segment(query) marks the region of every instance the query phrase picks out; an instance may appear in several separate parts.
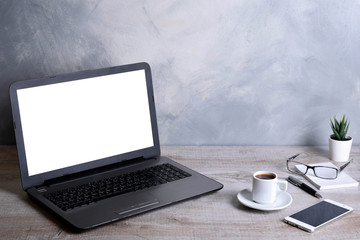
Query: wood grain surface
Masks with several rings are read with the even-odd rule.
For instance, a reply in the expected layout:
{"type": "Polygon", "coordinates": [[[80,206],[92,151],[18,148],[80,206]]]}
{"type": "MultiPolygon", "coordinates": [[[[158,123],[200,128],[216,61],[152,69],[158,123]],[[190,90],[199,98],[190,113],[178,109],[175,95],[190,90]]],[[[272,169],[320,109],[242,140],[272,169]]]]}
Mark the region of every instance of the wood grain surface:
{"type": "MultiPolygon", "coordinates": [[[[286,158],[296,153],[302,153],[306,159],[316,162],[328,161],[328,147],[264,146],[162,146],[162,155],[168,156],[181,163],[224,184],[224,188],[220,191],[137,216],[92,230],[80,233],[73,233],[58,222],[49,214],[30,201],[26,194],[21,187],[16,148],[12,146],[0,146],[0,239],[172,239],[342,239],[360,239],[360,193],[358,187],[320,191],[323,197],[346,204],[354,208],[353,212],[321,228],[314,233],[309,233],[285,224],[283,218],[320,201],[316,198],[291,185],[287,188],[293,199],[293,203],[284,210],[265,212],[248,208],[238,202],[236,196],[242,189],[251,188],[251,174],[258,170],[268,170],[277,172],[281,180],[289,175],[285,163],[286,158]]],[[[355,161],[344,171],[360,182],[359,146],[353,146],[351,156],[355,161]]]]}

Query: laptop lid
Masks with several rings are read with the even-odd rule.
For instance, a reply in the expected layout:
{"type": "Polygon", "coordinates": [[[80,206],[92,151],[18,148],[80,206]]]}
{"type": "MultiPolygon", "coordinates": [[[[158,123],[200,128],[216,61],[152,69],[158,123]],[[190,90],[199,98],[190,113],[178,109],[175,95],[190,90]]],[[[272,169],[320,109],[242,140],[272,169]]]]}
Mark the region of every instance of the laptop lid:
{"type": "Polygon", "coordinates": [[[86,71],[18,82],[11,85],[10,94],[17,147],[23,189],[41,185],[47,180],[112,164],[141,157],[148,158],[160,155],[160,150],[150,66],[146,63],[138,63],[134,64],[86,71]]]}

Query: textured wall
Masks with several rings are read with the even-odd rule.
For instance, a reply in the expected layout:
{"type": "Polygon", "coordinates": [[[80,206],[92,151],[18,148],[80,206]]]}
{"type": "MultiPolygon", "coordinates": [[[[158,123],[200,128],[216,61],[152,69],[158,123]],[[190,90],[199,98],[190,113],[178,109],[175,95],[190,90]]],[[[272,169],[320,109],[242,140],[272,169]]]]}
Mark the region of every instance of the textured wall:
{"type": "Polygon", "coordinates": [[[355,144],[359,143],[360,91],[360,0],[334,0],[272,1],[258,0],[250,1],[226,0],[120,1],[116,0],[102,1],[9,1],[0,1],[0,143],[14,143],[8,94],[8,88],[11,82],[48,75],[143,61],[149,62],[152,67],[161,144],[195,144],[290,145],[299,144],[303,145],[326,144],[330,132],[329,117],[346,113],[351,119],[349,134],[353,136],[355,144]]]}

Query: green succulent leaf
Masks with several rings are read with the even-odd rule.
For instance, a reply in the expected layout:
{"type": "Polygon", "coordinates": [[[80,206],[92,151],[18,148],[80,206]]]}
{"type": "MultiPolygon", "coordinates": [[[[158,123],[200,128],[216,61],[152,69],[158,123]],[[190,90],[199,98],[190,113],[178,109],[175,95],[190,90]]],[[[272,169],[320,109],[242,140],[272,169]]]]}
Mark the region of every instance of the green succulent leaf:
{"type": "Polygon", "coordinates": [[[344,131],[345,137],[346,135],[347,134],[350,123],[351,122],[349,122],[346,127],[344,131]]]}
{"type": "Polygon", "coordinates": [[[345,120],[345,115],[343,115],[342,122],[346,121],[345,120]]]}
{"type": "Polygon", "coordinates": [[[341,137],[339,133],[335,131],[334,133],[336,141],[337,140],[341,140],[341,137]]]}
{"type": "Polygon", "coordinates": [[[335,128],[337,132],[340,130],[340,126],[338,121],[334,115],[335,128]]]}

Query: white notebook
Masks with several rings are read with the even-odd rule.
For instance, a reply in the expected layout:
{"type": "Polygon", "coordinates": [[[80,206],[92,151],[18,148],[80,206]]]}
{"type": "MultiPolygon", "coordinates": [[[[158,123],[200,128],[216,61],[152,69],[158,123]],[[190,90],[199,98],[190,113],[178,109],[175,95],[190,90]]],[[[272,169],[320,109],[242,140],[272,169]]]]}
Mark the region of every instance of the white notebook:
{"type": "MultiPolygon", "coordinates": [[[[327,179],[322,179],[315,176],[314,177],[314,173],[310,168],[304,177],[310,182],[317,188],[321,190],[324,189],[332,189],[339,188],[352,187],[356,187],[360,184],[358,182],[350,176],[344,172],[341,172],[336,179],[329,180],[327,179]]],[[[310,164],[310,166],[314,166],[318,165],[332,167],[338,168],[335,165],[330,162],[325,162],[327,163],[310,164]]],[[[299,169],[300,165],[295,166],[299,169]]]]}

